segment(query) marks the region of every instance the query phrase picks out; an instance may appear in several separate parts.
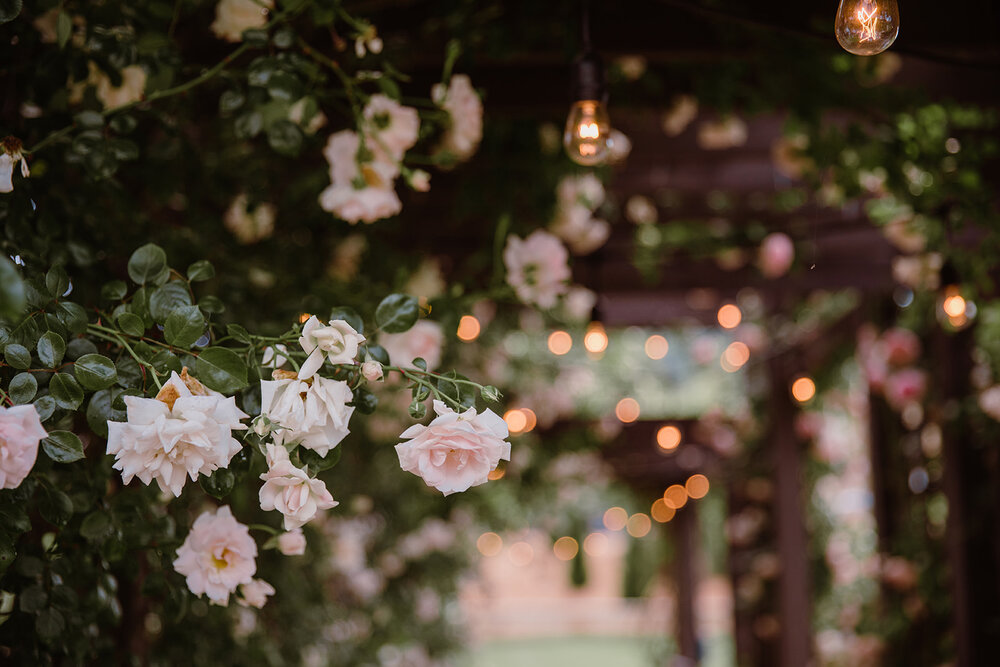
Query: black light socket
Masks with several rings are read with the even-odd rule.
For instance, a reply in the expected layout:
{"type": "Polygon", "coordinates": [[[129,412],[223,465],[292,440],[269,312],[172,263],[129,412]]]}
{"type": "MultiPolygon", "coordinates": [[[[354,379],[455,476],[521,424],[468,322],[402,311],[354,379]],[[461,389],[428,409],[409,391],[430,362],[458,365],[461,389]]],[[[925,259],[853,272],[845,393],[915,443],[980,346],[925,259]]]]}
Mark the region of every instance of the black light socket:
{"type": "Polygon", "coordinates": [[[607,103],[607,92],[605,84],[604,65],[599,55],[592,51],[587,51],[578,56],[573,65],[573,72],[571,88],[571,95],[574,102],[585,100],[593,100],[603,103],[607,103]]]}

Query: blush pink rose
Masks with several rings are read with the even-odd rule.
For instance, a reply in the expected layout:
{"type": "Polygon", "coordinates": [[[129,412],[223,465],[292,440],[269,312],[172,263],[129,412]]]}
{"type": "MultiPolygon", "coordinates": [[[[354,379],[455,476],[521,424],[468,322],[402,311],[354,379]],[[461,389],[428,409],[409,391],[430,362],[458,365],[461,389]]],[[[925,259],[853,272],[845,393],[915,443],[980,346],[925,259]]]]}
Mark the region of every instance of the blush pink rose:
{"type": "Polygon", "coordinates": [[[886,380],[884,390],[886,399],[890,406],[898,410],[913,402],[919,402],[925,394],[927,389],[927,376],[925,372],[914,368],[909,368],[892,373],[886,380]]]}
{"type": "Polygon", "coordinates": [[[534,304],[544,309],[555,307],[558,296],[567,293],[571,273],[568,264],[568,251],[558,238],[544,230],[537,230],[524,239],[514,236],[509,237],[503,256],[507,271],[507,281],[514,289],[519,299],[526,304],[534,304]]]}
{"type": "Polygon", "coordinates": [[[5,489],[17,488],[31,471],[35,463],[40,440],[47,436],[47,432],[42,426],[36,409],[31,405],[20,405],[8,408],[0,407],[0,488],[5,489]]]}
{"type": "Polygon", "coordinates": [[[395,445],[402,469],[420,476],[427,484],[447,495],[486,483],[490,472],[495,470],[500,460],[510,460],[510,443],[505,441],[509,434],[507,426],[503,419],[488,409],[480,413],[471,408],[462,413],[457,413],[440,401],[434,401],[434,407],[437,417],[427,426],[417,424],[404,431],[400,437],[409,441],[395,445]]]}
{"type": "Polygon", "coordinates": [[[410,365],[415,358],[423,358],[427,363],[427,368],[432,371],[440,364],[444,339],[444,334],[440,324],[429,320],[420,320],[412,328],[405,332],[397,334],[388,334],[380,336],[379,341],[389,355],[391,363],[398,366],[410,365]]]}
{"type": "Polygon", "coordinates": [[[920,357],[921,345],[919,337],[913,332],[907,329],[899,328],[888,329],[883,335],[882,340],[885,346],[885,352],[888,363],[894,366],[906,366],[913,363],[920,357]]]}
{"type": "Polygon", "coordinates": [[[310,478],[305,470],[294,466],[290,460],[287,450],[281,445],[267,444],[266,449],[266,458],[269,469],[259,477],[265,482],[259,492],[260,507],[266,511],[276,510],[284,514],[284,527],[286,531],[298,528],[314,518],[320,510],[330,509],[338,505],[322,480],[310,478]]]}
{"type": "Polygon", "coordinates": [[[304,554],[307,543],[306,539],[301,528],[296,528],[281,534],[278,538],[278,549],[284,555],[288,556],[304,554]]]}
{"type": "Polygon", "coordinates": [[[759,256],[759,266],[762,273],[769,278],[777,278],[786,274],[794,261],[795,253],[794,243],[786,234],[778,232],[768,235],[761,244],[759,256]]]}
{"type": "Polygon", "coordinates": [[[215,511],[206,511],[198,517],[184,542],[178,550],[173,566],[176,571],[185,576],[188,587],[195,595],[207,595],[212,603],[224,606],[228,604],[229,598],[241,585],[250,584],[256,571],[257,546],[250,534],[247,526],[238,522],[227,505],[215,511]]]}

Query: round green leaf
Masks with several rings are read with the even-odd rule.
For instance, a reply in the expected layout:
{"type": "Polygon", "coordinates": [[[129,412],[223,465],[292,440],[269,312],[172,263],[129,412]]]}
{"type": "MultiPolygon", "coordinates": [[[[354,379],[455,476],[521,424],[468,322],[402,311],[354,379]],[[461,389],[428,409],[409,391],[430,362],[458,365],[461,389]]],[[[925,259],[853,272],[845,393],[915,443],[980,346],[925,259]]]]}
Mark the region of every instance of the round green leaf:
{"type": "Polygon", "coordinates": [[[392,294],[383,299],[376,310],[376,324],[383,331],[387,333],[400,333],[409,330],[416,322],[419,316],[419,301],[414,297],[403,294],[392,294]]]}
{"type": "Polygon", "coordinates": [[[23,7],[23,0],[3,0],[0,4],[0,24],[11,21],[19,15],[23,7]]]}
{"type": "Polygon", "coordinates": [[[204,314],[218,314],[225,311],[225,306],[221,300],[214,296],[210,295],[204,297],[199,301],[198,305],[204,314]]]}
{"type": "Polygon", "coordinates": [[[19,603],[20,610],[25,613],[31,614],[35,614],[44,609],[48,602],[48,596],[44,588],[39,585],[35,585],[25,588],[21,593],[19,603]]]}
{"type": "Polygon", "coordinates": [[[181,307],[191,305],[191,297],[186,284],[179,281],[173,281],[165,284],[156,289],[150,296],[149,305],[150,312],[155,322],[163,324],[173,311],[181,307]]]}
{"type": "Polygon", "coordinates": [[[33,376],[29,373],[20,373],[12,379],[8,388],[8,394],[15,404],[27,404],[33,399],[37,392],[37,382],[33,376]]]}
{"type": "Polygon", "coordinates": [[[80,527],[80,534],[89,541],[94,542],[100,542],[108,538],[112,533],[114,529],[111,519],[108,514],[100,510],[96,510],[85,517],[80,527]]]}
{"type": "Polygon", "coordinates": [[[56,319],[72,334],[81,334],[85,332],[87,327],[87,312],[83,307],[76,303],[65,301],[60,301],[55,308],[56,319]]]}
{"type": "Polygon", "coordinates": [[[114,384],[118,378],[115,366],[111,359],[99,354],[88,354],[79,358],[74,364],[74,374],[79,383],[87,390],[95,391],[107,388],[114,384]]]}
{"type": "Polygon", "coordinates": [[[165,320],[164,336],[168,343],[186,349],[191,347],[201,336],[204,332],[205,326],[205,319],[200,309],[192,304],[175,308],[165,320]]]}
{"type": "Polygon", "coordinates": [[[58,406],[68,410],[76,410],[82,403],[84,396],[84,392],[74,377],[66,373],[57,373],[51,379],[49,385],[49,390],[50,394],[58,406]]]}
{"type": "Polygon", "coordinates": [[[235,476],[233,472],[226,468],[220,468],[210,476],[200,475],[199,482],[205,492],[217,498],[223,498],[231,492],[235,485],[235,476]]]}
{"type": "Polygon", "coordinates": [[[187,276],[189,280],[195,282],[209,280],[215,276],[215,270],[213,265],[208,260],[200,260],[190,265],[187,271],[187,276]]]}
{"type": "Polygon", "coordinates": [[[66,344],[63,338],[54,332],[49,331],[42,335],[37,344],[37,350],[39,358],[46,367],[50,368],[54,368],[61,362],[65,352],[66,344]]]}
{"type": "Polygon", "coordinates": [[[74,361],[87,354],[93,354],[97,353],[97,349],[93,342],[85,338],[74,338],[68,342],[66,354],[66,358],[74,361]]]}
{"type": "Polygon", "coordinates": [[[43,450],[52,460],[61,463],[70,463],[84,458],[83,444],[79,437],[70,431],[51,431],[42,441],[43,450]]]}
{"type": "Polygon", "coordinates": [[[46,395],[39,398],[33,403],[35,409],[39,416],[40,421],[44,422],[51,418],[56,408],[56,404],[54,400],[51,396],[46,395]]]}
{"type": "Polygon", "coordinates": [[[207,387],[226,394],[232,394],[247,385],[248,368],[241,358],[231,350],[219,347],[211,347],[202,351],[198,357],[196,367],[198,377],[207,387]]]}
{"type": "Polygon", "coordinates": [[[53,298],[57,298],[61,297],[68,291],[70,284],[70,280],[68,274],[60,264],[52,267],[47,273],[45,277],[46,287],[53,298]]]}
{"type": "Polygon", "coordinates": [[[286,120],[280,120],[270,125],[267,132],[268,143],[275,151],[284,155],[292,156],[297,155],[301,147],[303,140],[303,134],[301,129],[293,122],[286,120]]]}
{"type": "Polygon", "coordinates": [[[125,297],[127,293],[127,286],[125,282],[120,280],[117,280],[106,283],[101,290],[101,298],[111,301],[118,301],[125,297]]]}
{"type": "Polygon", "coordinates": [[[157,284],[163,281],[169,273],[166,254],[164,250],[155,244],[149,243],[137,249],[129,259],[127,268],[129,275],[133,281],[141,285],[151,284],[157,284]]]}
{"type": "Polygon", "coordinates": [[[5,255],[0,252],[0,318],[8,317],[15,320],[24,310],[26,306],[26,293],[24,284],[20,274],[14,263],[5,255]]]}
{"type": "Polygon", "coordinates": [[[39,510],[43,518],[56,526],[64,526],[73,514],[73,505],[69,496],[58,489],[48,489],[42,496],[39,503],[39,510]]]}
{"type": "Polygon", "coordinates": [[[321,471],[331,468],[337,464],[341,458],[342,450],[340,447],[335,447],[324,457],[322,457],[314,451],[301,446],[298,451],[301,461],[315,471],[321,471]]]}
{"type": "Polygon", "coordinates": [[[364,323],[360,315],[354,309],[347,307],[337,307],[332,310],[329,319],[331,321],[342,320],[346,322],[360,334],[364,334],[364,323]]]}
{"type": "Polygon", "coordinates": [[[86,416],[88,424],[97,435],[104,438],[108,438],[108,421],[124,421],[126,417],[126,410],[113,407],[114,399],[123,392],[118,387],[99,391],[93,394],[87,406],[86,416]]]}
{"type": "Polygon", "coordinates": [[[19,344],[11,343],[6,346],[4,350],[4,355],[6,363],[17,369],[24,370],[30,367],[31,363],[31,355],[25,347],[19,344]]]}
{"type": "Polygon", "coordinates": [[[247,329],[237,324],[229,324],[226,328],[227,334],[236,340],[243,343],[249,343],[253,341],[247,329]]]}
{"type": "Polygon", "coordinates": [[[145,332],[145,326],[142,318],[135,314],[126,312],[121,314],[116,321],[119,328],[126,333],[135,336],[142,336],[145,332]]]}

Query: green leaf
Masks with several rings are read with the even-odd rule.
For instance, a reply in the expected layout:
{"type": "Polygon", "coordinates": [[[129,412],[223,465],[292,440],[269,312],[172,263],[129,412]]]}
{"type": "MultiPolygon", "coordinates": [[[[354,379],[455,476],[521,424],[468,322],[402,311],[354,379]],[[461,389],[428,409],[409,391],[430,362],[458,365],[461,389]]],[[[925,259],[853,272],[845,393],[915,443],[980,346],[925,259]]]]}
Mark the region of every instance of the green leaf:
{"type": "Polygon", "coordinates": [[[39,505],[39,510],[43,518],[56,526],[61,527],[67,523],[73,514],[73,505],[69,496],[63,492],[57,489],[48,489],[42,496],[39,505]]]}
{"type": "Polygon", "coordinates": [[[13,562],[17,554],[12,540],[7,535],[0,533],[0,576],[3,575],[13,562]]]}
{"type": "Polygon", "coordinates": [[[25,370],[31,366],[31,355],[25,347],[19,344],[11,343],[6,346],[4,350],[4,355],[6,363],[15,368],[21,370],[25,370]]]}
{"type": "Polygon", "coordinates": [[[130,335],[140,337],[144,335],[146,329],[142,318],[135,314],[131,313],[122,313],[116,320],[118,327],[124,332],[130,335]]]}
{"type": "Polygon", "coordinates": [[[115,366],[111,359],[99,354],[88,354],[79,358],[74,364],[74,374],[79,383],[87,390],[94,391],[105,389],[116,383],[118,378],[115,366]]]}
{"type": "Polygon", "coordinates": [[[419,301],[414,297],[403,294],[392,294],[383,299],[376,310],[376,324],[383,331],[387,333],[401,333],[410,329],[416,322],[419,316],[419,301]]]}
{"type": "Polygon", "coordinates": [[[44,588],[38,584],[25,588],[21,593],[19,603],[20,610],[25,613],[30,614],[35,614],[46,607],[48,600],[48,596],[44,588]]]}
{"type": "Polygon", "coordinates": [[[100,510],[96,510],[85,517],[80,526],[80,534],[86,539],[91,542],[100,542],[106,539],[113,533],[114,529],[111,519],[108,514],[100,510]]]}
{"type": "Polygon", "coordinates": [[[220,468],[214,472],[211,476],[200,475],[199,482],[204,491],[213,497],[221,499],[230,493],[233,489],[235,485],[235,476],[233,472],[227,468],[220,468]]]}
{"type": "Polygon", "coordinates": [[[113,408],[114,398],[123,393],[118,387],[99,391],[93,394],[88,404],[86,415],[87,423],[95,433],[104,438],[108,437],[107,421],[124,421],[126,417],[126,411],[113,408]]]}
{"type": "Polygon", "coordinates": [[[99,112],[91,110],[84,110],[75,115],[74,119],[81,128],[94,130],[98,130],[104,128],[104,116],[99,112]]]}
{"type": "Polygon", "coordinates": [[[219,107],[221,114],[226,115],[231,113],[237,110],[244,104],[246,99],[244,94],[240,90],[231,89],[223,92],[220,97],[219,102],[219,107]]]}
{"type": "Polygon", "coordinates": [[[150,312],[155,322],[163,324],[174,310],[184,306],[192,305],[191,297],[186,284],[180,281],[173,281],[165,284],[156,289],[150,296],[149,305],[150,312]]]}
{"type": "Polygon", "coordinates": [[[352,403],[358,411],[363,414],[372,414],[378,406],[378,397],[372,392],[362,387],[358,387],[354,393],[354,398],[352,403]]]}
{"type": "Polygon", "coordinates": [[[83,307],[76,303],[65,301],[61,301],[55,307],[55,311],[56,319],[67,329],[69,333],[76,335],[84,333],[87,327],[87,312],[83,307]]]}
{"type": "Polygon", "coordinates": [[[74,338],[68,342],[66,354],[66,358],[74,361],[87,354],[96,354],[97,350],[96,345],[91,341],[85,338],[74,338]]]}
{"type": "Polygon", "coordinates": [[[204,314],[218,314],[225,311],[225,307],[221,300],[214,296],[210,295],[204,297],[199,301],[198,305],[204,314]]]}
{"type": "Polygon", "coordinates": [[[181,372],[183,364],[179,358],[174,353],[169,350],[163,349],[158,349],[148,360],[160,374],[168,374],[172,371],[181,372]]]}
{"type": "Polygon", "coordinates": [[[336,446],[328,452],[324,458],[317,453],[305,447],[300,447],[298,450],[300,460],[316,472],[328,469],[333,467],[340,461],[342,453],[342,447],[336,446]]]}
{"type": "Polygon", "coordinates": [[[187,271],[187,276],[189,280],[195,282],[209,280],[215,276],[215,270],[213,265],[207,260],[200,260],[190,265],[187,271]]]}
{"type": "Polygon", "coordinates": [[[379,345],[369,345],[366,347],[367,353],[367,357],[377,361],[384,366],[387,365],[391,365],[390,359],[388,353],[385,348],[379,345]]]}
{"type": "Polygon", "coordinates": [[[34,377],[29,373],[20,373],[12,379],[8,388],[8,394],[15,404],[26,404],[32,401],[37,392],[38,385],[34,377]]]}
{"type": "Polygon", "coordinates": [[[65,373],[57,373],[51,379],[49,385],[49,390],[50,394],[58,406],[68,410],[76,410],[82,403],[84,396],[84,392],[73,376],[65,373]]]}
{"type": "Polygon", "coordinates": [[[46,287],[53,298],[60,298],[68,291],[70,284],[69,276],[61,265],[55,265],[47,273],[45,277],[46,287]]]}
{"type": "Polygon", "coordinates": [[[53,398],[47,395],[37,399],[33,404],[41,422],[47,421],[53,414],[56,408],[56,404],[53,398]]]}
{"type": "Polygon", "coordinates": [[[186,349],[190,348],[202,335],[205,329],[205,319],[200,309],[192,304],[175,308],[166,319],[164,333],[166,341],[172,345],[186,349]]]}
{"type": "Polygon", "coordinates": [[[226,326],[227,334],[236,340],[243,343],[252,343],[252,337],[246,329],[240,325],[236,324],[230,324],[226,326]]]}
{"type": "Polygon", "coordinates": [[[235,134],[237,138],[243,140],[252,138],[261,132],[263,128],[263,116],[257,111],[250,111],[242,114],[236,118],[234,125],[235,134]]]}
{"type": "Polygon", "coordinates": [[[17,319],[23,312],[27,304],[25,287],[19,271],[14,263],[4,254],[0,252],[0,318],[17,319]]]}
{"type": "Polygon", "coordinates": [[[11,21],[19,15],[23,7],[23,0],[0,0],[0,24],[11,21]]]}
{"type": "Polygon", "coordinates": [[[127,286],[125,282],[120,280],[115,280],[109,282],[102,286],[101,293],[102,298],[109,301],[115,301],[123,299],[127,293],[127,286]]]}
{"type": "Polygon", "coordinates": [[[503,395],[497,387],[491,385],[487,385],[482,388],[481,392],[483,399],[495,403],[499,402],[503,395]]]}
{"type": "Polygon", "coordinates": [[[248,385],[248,368],[241,358],[231,350],[219,347],[211,347],[202,351],[198,357],[196,367],[198,378],[208,387],[225,394],[232,394],[248,385]]]}
{"type": "Polygon", "coordinates": [[[364,323],[362,318],[354,309],[347,307],[339,307],[332,309],[330,314],[329,321],[343,320],[349,324],[354,330],[360,334],[364,334],[364,323]]]}
{"type": "Polygon", "coordinates": [[[267,133],[268,142],[272,149],[281,154],[289,156],[294,156],[298,154],[301,148],[304,136],[301,129],[294,123],[288,120],[279,120],[269,126],[267,133]]]}
{"type": "Polygon", "coordinates": [[[70,463],[84,458],[83,444],[79,437],[70,431],[51,431],[42,441],[42,448],[51,460],[61,463],[70,463]]]}
{"type": "Polygon", "coordinates": [[[37,346],[38,357],[47,368],[55,368],[62,360],[65,353],[66,345],[64,339],[56,333],[50,331],[45,333],[39,340],[37,346]]]}
{"type": "Polygon", "coordinates": [[[58,16],[57,23],[57,42],[60,49],[64,49],[72,33],[72,21],[68,13],[64,11],[61,11],[58,16]]]}
{"type": "Polygon", "coordinates": [[[153,284],[158,284],[164,281],[169,274],[166,254],[164,250],[155,244],[149,243],[136,250],[129,259],[127,268],[129,275],[133,281],[140,285],[153,284]]]}
{"type": "Polygon", "coordinates": [[[426,416],[427,410],[426,404],[419,402],[414,402],[409,405],[409,415],[414,419],[418,420],[422,419],[426,416]]]}

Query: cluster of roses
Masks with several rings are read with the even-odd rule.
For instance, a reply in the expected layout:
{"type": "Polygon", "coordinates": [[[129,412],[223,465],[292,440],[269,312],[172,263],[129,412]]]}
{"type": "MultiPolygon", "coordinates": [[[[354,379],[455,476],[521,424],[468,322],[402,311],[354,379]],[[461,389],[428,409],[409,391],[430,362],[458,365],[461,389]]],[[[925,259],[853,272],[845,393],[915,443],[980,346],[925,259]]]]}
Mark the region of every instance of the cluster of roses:
{"type": "MultiPolygon", "coordinates": [[[[323,152],[330,165],[331,184],[320,195],[319,202],[323,209],[352,224],[362,221],[369,223],[396,215],[402,210],[402,204],[394,187],[395,179],[402,174],[413,190],[426,191],[430,188],[428,173],[420,169],[412,170],[403,165],[404,153],[415,145],[419,137],[420,121],[417,109],[405,106],[382,93],[370,97],[361,115],[361,131],[343,130],[331,135],[323,152]]],[[[474,154],[482,137],[482,102],[466,75],[454,75],[447,86],[436,84],[432,91],[432,100],[448,114],[449,121],[439,149],[451,161],[466,160],[474,154]]]]}
{"type": "MultiPolygon", "coordinates": [[[[283,345],[265,351],[264,365],[274,366],[273,380],[261,382],[261,414],[253,420],[254,432],[260,436],[267,466],[258,495],[262,510],[281,512],[285,531],[275,543],[285,555],[304,553],[305,541],[301,528],[321,511],[337,506],[325,483],[293,464],[288,452],[300,446],[324,457],[349,434],[353,395],[349,382],[327,378],[318,374],[325,363],[354,366],[365,338],[342,319],[324,325],[314,316],[304,325],[299,342],[304,360],[297,372],[279,368],[294,357],[283,345]]],[[[173,374],[154,398],[126,396],[127,422],[109,422],[108,454],[112,454],[126,484],[136,477],[147,485],[155,481],[164,493],[178,498],[188,478],[192,481],[226,467],[242,447],[232,433],[249,428],[240,421],[249,418],[231,398],[209,389],[185,371],[173,374]]],[[[501,460],[511,458],[506,423],[490,410],[456,412],[438,400],[433,405],[438,416],[427,426],[417,424],[404,431],[396,448],[401,467],[447,495],[484,483],[501,460]]],[[[275,589],[255,577],[257,548],[247,526],[236,521],[228,505],[201,513],[178,552],[174,565],[194,594],[206,594],[213,603],[224,605],[239,590],[238,603],[260,608],[275,589]]],[[[383,379],[383,366],[370,358],[360,365],[360,375],[371,383],[383,379]]],[[[8,455],[8,445],[0,446],[0,458],[8,455]]],[[[36,441],[45,436],[43,430],[32,434],[36,441]]]]}

